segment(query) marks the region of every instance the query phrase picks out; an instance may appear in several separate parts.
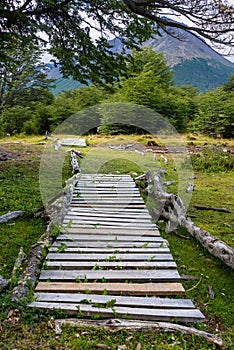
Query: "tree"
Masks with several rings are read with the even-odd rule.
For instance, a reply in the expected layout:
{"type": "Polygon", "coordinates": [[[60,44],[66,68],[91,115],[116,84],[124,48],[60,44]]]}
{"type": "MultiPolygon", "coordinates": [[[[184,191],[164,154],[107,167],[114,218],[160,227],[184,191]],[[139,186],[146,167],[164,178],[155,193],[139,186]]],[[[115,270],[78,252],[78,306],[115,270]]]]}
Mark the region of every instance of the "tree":
{"type": "Polygon", "coordinates": [[[227,83],[226,82],[223,86],[223,90],[227,92],[231,92],[234,91],[234,74],[233,74],[229,76],[227,83]]]}
{"type": "MultiPolygon", "coordinates": [[[[88,122],[89,118],[88,115],[89,113],[85,111],[89,107],[94,106],[100,102],[107,97],[108,93],[105,89],[99,86],[92,85],[88,87],[83,87],[76,90],[65,91],[57,96],[54,100],[53,104],[49,107],[51,116],[50,119],[51,127],[54,128],[65,120],[78,112],[77,116],[77,120],[79,123],[81,132],[89,130],[84,125],[86,124],[85,119],[88,124],[92,125],[91,121],[88,122]],[[80,112],[80,111],[84,110],[84,113],[80,112]]],[[[100,118],[96,116],[93,109],[93,115],[99,121],[100,118]]],[[[98,124],[98,121],[95,126],[95,128],[98,124]]]]}
{"type": "Polygon", "coordinates": [[[173,87],[171,80],[172,73],[166,62],[162,53],[159,54],[149,48],[145,48],[139,51],[133,51],[133,55],[128,61],[126,73],[127,78],[123,79],[118,90],[105,101],[113,104],[100,110],[103,116],[102,121],[101,132],[110,133],[141,133],[147,130],[153,130],[159,113],[170,121],[173,126],[179,131],[184,131],[188,120],[191,116],[192,106],[191,102],[192,98],[188,95],[193,93],[187,88],[181,89],[173,87]],[[135,127],[140,124],[135,121],[139,118],[139,113],[136,113],[134,105],[132,110],[128,106],[127,113],[124,106],[124,118],[121,118],[125,125],[116,125],[117,121],[120,117],[119,112],[121,104],[117,102],[127,103],[127,102],[147,107],[154,111],[141,116],[141,127],[135,127]],[[116,113],[115,110],[115,105],[112,103],[118,103],[116,113]]]}
{"type": "Polygon", "coordinates": [[[145,47],[140,50],[133,49],[133,53],[126,58],[126,70],[123,75],[128,78],[135,77],[142,73],[150,73],[157,81],[157,85],[166,88],[171,85],[172,73],[163,54],[164,53],[157,53],[149,47],[145,47]]]}
{"type": "Polygon", "coordinates": [[[215,137],[233,137],[234,133],[234,119],[233,115],[234,105],[234,92],[226,93],[222,87],[212,91],[209,91],[200,96],[198,103],[198,111],[191,126],[191,130],[195,132],[202,133],[215,137]]]}
{"type": "Polygon", "coordinates": [[[8,52],[8,57],[0,65],[0,107],[3,108],[17,106],[28,106],[33,103],[39,102],[43,102],[47,104],[51,103],[53,99],[53,96],[48,87],[52,80],[47,79],[44,71],[44,67],[40,61],[41,53],[35,45],[31,43],[26,46],[22,47],[19,41],[15,40],[8,52]]]}
{"type": "Polygon", "coordinates": [[[124,66],[124,61],[121,54],[113,52],[108,42],[109,36],[121,37],[125,49],[135,47],[161,29],[174,35],[172,28],[189,30],[209,40],[215,44],[234,46],[233,29],[234,31],[233,7],[224,0],[205,0],[201,1],[187,0],[160,0],[156,1],[144,0],[115,0],[111,1],[103,0],[82,1],[74,0],[2,0],[0,6],[1,16],[0,21],[1,29],[0,38],[2,57],[4,61],[7,56],[6,51],[15,37],[20,39],[23,45],[32,38],[38,42],[44,43],[45,47],[49,44],[49,52],[53,54],[57,63],[61,64],[63,74],[67,76],[71,75],[77,80],[83,83],[100,81],[112,82],[113,78],[118,78],[124,66]],[[182,16],[190,21],[188,25],[174,21],[169,15],[182,16]],[[99,35],[97,39],[93,39],[93,29],[99,35]]]}

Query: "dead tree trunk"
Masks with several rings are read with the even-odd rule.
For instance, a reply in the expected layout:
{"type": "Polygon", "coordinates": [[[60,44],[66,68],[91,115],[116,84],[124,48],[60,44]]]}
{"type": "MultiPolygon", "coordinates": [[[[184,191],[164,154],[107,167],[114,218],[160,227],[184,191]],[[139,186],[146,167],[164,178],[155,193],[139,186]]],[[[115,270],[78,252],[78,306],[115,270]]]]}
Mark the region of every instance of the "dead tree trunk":
{"type": "Polygon", "coordinates": [[[44,255],[47,250],[50,243],[52,243],[53,238],[51,234],[51,225],[48,225],[47,231],[41,238],[39,242],[38,242],[32,247],[28,256],[24,262],[23,266],[23,270],[21,275],[17,286],[13,289],[12,296],[12,300],[15,301],[21,300],[28,295],[30,288],[34,288],[37,280],[38,272],[40,269],[43,259],[44,255]]]}
{"type": "Polygon", "coordinates": [[[163,173],[159,171],[155,173],[155,175],[153,178],[151,173],[147,171],[146,178],[149,184],[148,188],[148,192],[153,194],[155,198],[159,203],[160,209],[155,209],[155,212],[162,217],[167,221],[167,230],[172,231],[178,225],[186,228],[190,235],[197,239],[213,256],[217,257],[223,261],[226,265],[234,269],[234,249],[228,246],[227,244],[213,236],[208,232],[194,225],[194,223],[188,218],[186,214],[186,210],[180,197],[177,195],[165,192],[162,187],[160,181],[160,175],[163,173]]]}
{"type": "Polygon", "coordinates": [[[17,218],[25,213],[25,211],[23,210],[18,210],[16,211],[10,212],[1,216],[0,217],[0,223],[5,223],[9,221],[17,218]]]}

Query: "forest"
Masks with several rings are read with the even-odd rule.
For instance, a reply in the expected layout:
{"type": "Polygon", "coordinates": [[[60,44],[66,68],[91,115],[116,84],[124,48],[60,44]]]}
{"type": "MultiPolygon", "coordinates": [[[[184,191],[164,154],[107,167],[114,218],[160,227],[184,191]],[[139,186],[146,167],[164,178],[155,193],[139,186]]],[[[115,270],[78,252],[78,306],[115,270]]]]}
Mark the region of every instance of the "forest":
{"type": "MultiPolygon", "coordinates": [[[[234,98],[234,78],[233,74],[225,84],[216,89],[201,93],[195,88],[189,85],[177,87],[173,85],[172,73],[162,53],[159,54],[149,48],[134,50],[131,55],[126,57],[126,65],[118,81],[111,85],[107,83],[92,84],[73,90],[61,92],[58,96],[54,96],[50,90],[54,82],[46,78],[46,73],[41,60],[41,52],[35,47],[31,45],[23,50],[16,45],[11,54],[18,59],[13,64],[11,59],[5,63],[4,72],[1,81],[1,92],[0,135],[3,136],[23,133],[27,135],[51,133],[62,122],[74,114],[86,108],[100,104],[111,103],[132,103],[147,107],[168,119],[178,132],[189,132],[227,138],[233,136],[234,128],[233,120],[234,98]]],[[[100,126],[98,132],[107,134],[128,133],[144,133],[144,130],[137,130],[126,127],[114,126],[118,121],[113,119],[112,114],[103,113],[100,109],[95,114],[95,124],[100,126]]],[[[97,133],[97,129],[85,131],[89,133],[97,133]]],[[[82,124],[82,114],[76,119],[82,124]]]]}

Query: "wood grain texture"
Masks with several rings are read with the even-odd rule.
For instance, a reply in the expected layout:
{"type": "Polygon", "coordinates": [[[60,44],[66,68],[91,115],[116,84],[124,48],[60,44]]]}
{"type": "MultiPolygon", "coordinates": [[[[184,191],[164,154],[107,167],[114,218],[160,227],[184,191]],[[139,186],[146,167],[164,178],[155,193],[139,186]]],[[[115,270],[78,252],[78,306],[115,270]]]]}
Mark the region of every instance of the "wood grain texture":
{"type": "Polygon", "coordinates": [[[102,294],[106,292],[109,295],[131,295],[135,296],[144,295],[152,296],[181,295],[185,292],[183,287],[181,283],[143,283],[145,284],[133,283],[129,284],[123,283],[90,283],[62,282],[39,282],[35,290],[38,292],[48,292],[75,293],[82,292],[84,293],[89,292],[97,294],[102,294]]]}
{"type": "Polygon", "coordinates": [[[78,280],[85,281],[86,279],[89,281],[101,281],[114,282],[123,281],[144,283],[149,281],[152,282],[176,282],[180,280],[180,277],[176,269],[168,269],[166,270],[84,270],[44,270],[42,271],[39,279],[46,281],[49,279],[51,281],[71,281],[78,280]]]}

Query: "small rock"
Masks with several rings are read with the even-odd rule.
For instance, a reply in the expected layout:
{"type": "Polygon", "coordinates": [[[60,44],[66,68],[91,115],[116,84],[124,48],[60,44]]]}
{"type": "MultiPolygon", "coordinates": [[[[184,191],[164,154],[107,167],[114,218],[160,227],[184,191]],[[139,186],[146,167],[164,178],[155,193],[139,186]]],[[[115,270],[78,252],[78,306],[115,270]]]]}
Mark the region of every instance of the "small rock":
{"type": "Polygon", "coordinates": [[[2,290],[8,287],[9,281],[10,280],[4,279],[1,275],[0,277],[0,290],[2,290]]]}

